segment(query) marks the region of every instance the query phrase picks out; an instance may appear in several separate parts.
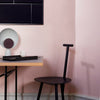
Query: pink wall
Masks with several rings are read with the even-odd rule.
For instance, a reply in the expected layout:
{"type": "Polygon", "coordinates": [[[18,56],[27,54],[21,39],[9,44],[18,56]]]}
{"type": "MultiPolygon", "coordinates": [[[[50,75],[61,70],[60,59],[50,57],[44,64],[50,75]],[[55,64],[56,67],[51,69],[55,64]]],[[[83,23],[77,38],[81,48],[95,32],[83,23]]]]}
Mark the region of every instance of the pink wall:
{"type": "Polygon", "coordinates": [[[76,25],[75,40],[75,59],[74,74],[74,78],[73,83],[76,88],[75,89],[76,93],[81,94],[93,96],[97,96],[96,97],[100,96],[100,77],[99,79],[100,71],[100,45],[100,36],[99,38],[100,32],[100,0],[76,0],[76,22],[75,27],[76,25]]]}
{"type": "MultiPolygon", "coordinates": [[[[15,29],[18,33],[20,35],[21,41],[19,47],[15,51],[16,54],[19,54],[20,51],[25,51],[27,56],[28,55],[37,55],[44,56],[44,67],[20,67],[18,70],[18,91],[24,93],[22,92],[28,93],[26,92],[33,93],[33,92],[37,93],[39,87],[38,83],[34,82],[34,78],[39,76],[52,75],[62,75],[64,60],[65,49],[62,46],[63,43],[75,43],[75,48],[71,49],[71,54],[72,54],[69,59],[69,72],[68,76],[72,78],[73,80],[71,84],[69,86],[69,92],[79,94],[93,96],[99,97],[100,93],[99,84],[100,84],[99,73],[100,68],[99,67],[100,63],[99,58],[100,60],[100,55],[99,53],[100,49],[99,45],[100,39],[99,40],[100,26],[100,5],[99,7],[100,1],[98,0],[76,0],[76,4],[74,0],[45,0],[44,3],[44,25],[36,26],[38,25],[0,25],[0,31],[5,28],[9,27],[15,29]]],[[[14,93],[14,72],[8,79],[8,91],[12,93],[13,91],[14,93]]],[[[4,87],[4,78],[0,78],[0,92],[2,93],[4,90],[3,85],[4,87]]],[[[52,92],[52,86],[46,86],[46,89],[44,89],[44,92],[48,92],[46,91],[52,92]]],[[[4,50],[1,46],[0,49],[0,56],[4,55],[4,50]]],[[[0,73],[4,72],[4,68],[0,66],[0,73]]]]}
{"type": "MultiPolygon", "coordinates": [[[[5,25],[1,24],[0,27],[0,31],[5,28],[10,27],[8,28],[12,28],[16,31],[17,31],[20,36],[21,39],[19,47],[16,49],[14,53],[16,54],[20,54],[20,51],[25,51],[26,53],[26,55],[33,55],[44,56],[44,67],[22,67],[18,68],[18,92],[37,92],[38,87],[39,89],[39,84],[35,82],[34,83],[34,78],[39,76],[52,75],[62,75],[64,60],[65,48],[63,48],[62,44],[65,43],[74,43],[75,41],[75,17],[74,13],[75,7],[75,1],[73,0],[44,0],[44,25],[5,25]]],[[[13,91],[14,93],[14,72],[8,79],[8,91],[12,93],[13,91]]],[[[4,78],[0,78],[0,92],[2,93],[4,90],[4,78]]],[[[0,45],[0,56],[4,55],[4,51],[5,51],[0,45]]],[[[4,72],[4,67],[0,67],[1,72],[0,73],[4,72]]],[[[48,89],[44,90],[45,91],[48,89]]]]}

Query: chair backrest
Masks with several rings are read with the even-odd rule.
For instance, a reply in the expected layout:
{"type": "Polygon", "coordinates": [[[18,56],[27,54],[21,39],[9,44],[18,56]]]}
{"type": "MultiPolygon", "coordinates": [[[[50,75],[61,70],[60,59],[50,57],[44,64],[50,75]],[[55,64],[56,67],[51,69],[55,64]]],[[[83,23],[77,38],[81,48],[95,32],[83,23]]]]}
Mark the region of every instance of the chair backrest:
{"type": "Polygon", "coordinates": [[[73,47],[73,44],[64,44],[62,45],[66,47],[66,52],[65,61],[64,70],[63,77],[65,80],[66,76],[67,66],[68,60],[69,48],[69,47],[73,47]]]}

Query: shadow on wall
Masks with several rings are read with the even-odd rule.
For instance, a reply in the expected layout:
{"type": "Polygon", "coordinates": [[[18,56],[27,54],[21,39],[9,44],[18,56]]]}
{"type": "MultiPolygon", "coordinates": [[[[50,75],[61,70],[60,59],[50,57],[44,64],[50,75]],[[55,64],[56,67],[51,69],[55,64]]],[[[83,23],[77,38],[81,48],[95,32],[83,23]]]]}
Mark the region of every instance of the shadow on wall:
{"type": "MultiPolygon", "coordinates": [[[[7,89],[8,91],[12,91],[10,90],[15,91],[14,88],[15,90],[15,85],[14,87],[15,83],[14,77],[15,79],[14,74],[14,72],[11,72],[13,73],[8,75],[9,77],[7,79],[7,87],[8,85],[7,89]],[[11,88],[9,87],[11,84],[11,88]]],[[[4,76],[0,77],[0,92],[2,93],[4,90],[4,76]]],[[[0,75],[5,73],[5,67],[3,66],[1,67],[0,68],[0,75]]],[[[8,72],[14,69],[16,67],[8,67],[7,70],[8,72]]]]}
{"type": "Polygon", "coordinates": [[[91,94],[91,84],[90,86],[91,83],[91,79],[90,81],[91,77],[90,78],[91,74],[90,71],[91,73],[91,69],[94,69],[94,65],[87,62],[82,62],[84,61],[81,62],[82,66],[86,68],[86,73],[85,77],[86,75],[86,80],[85,80],[87,83],[87,91],[88,95],[91,94]]]}
{"type": "MultiPolygon", "coordinates": [[[[51,73],[53,69],[51,69],[51,67],[49,66],[51,66],[48,61],[44,59],[44,66],[42,67],[18,67],[18,92],[23,93],[21,94],[29,92],[32,93],[37,93],[38,91],[39,85],[41,85],[37,82],[34,82],[34,78],[39,77],[52,75],[53,77],[53,73],[51,73]]],[[[73,80],[74,67],[72,66],[74,66],[75,52],[75,48],[71,48],[73,49],[70,49],[69,64],[68,65],[68,72],[67,76],[73,80]]],[[[71,81],[71,83],[66,85],[65,90],[65,94],[66,92],[71,93],[76,93],[77,90],[73,83],[71,81]]],[[[52,86],[48,85],[47,85],[43,87],[47,87],[43,89],[43,93],[48,93],[50,94],[54,92],[54,88],[52,86]]],[[[11,81],[11,80],[12,78],[13,77],[14,77],[14,73],[9,77],[9,81],[10,80],[8,84],[9,84],[9,88],[11,88],[12,88],[12,84],[15,82],[13,82],[12,81],[14,81],[14,79],[11,81]]],[[[15,67],[9,67],[8,70],[10,70],[14,68],[15,67]]],[[[0,70],[2,70],[2,72],[4,72],[4,68],[2,67],[0,70]]],[[[12,92],[12,90],[15,91],[12,89],[13,90],[10,89],[12,92]]]]}
{"type": "MultiPolygon", "coordinates": [[[[32,67],[19,67],[18,70],[18,74],[19,78],[18,76],[19,79],[18,80],[20,81],[19,86],[20,89],[18,90],[21,91],[21,93],[27,93],[28,92],[33,93],[37,93],[39,86],[38,82],[36,82],[35,83],[34,78],[39,77],[50,75],[52,71],[50,68],[50,67],[47,61],[44,59],[44,66],[42,67],[37,66],[35,67],[36,66],[32,67]]],[[[45,89],[44,90],[45,92],[45,89]]]]}
{"type": "Polygon", "coordinates": [[[68,68],[68,72],[67,77],[71,78],[72,79],[73,79],[74,67],[75,54],[75,48],[72,49],[71,47],[69,55],[68,68]]]}
{"type": "MultiPolygon", "coordinates": [[[[4,88],[4,76],[3,76],[1,77],[0,78],[0,92],[4,91],[3,86],[4,88]]],[[[4,74],[4,67],[0,67],[0,75],[3,74],[4,74]]]]}
{"type": "MultiPolygon", "coordinates": [[[[50,75],[52,71],[50,68],[50,66],[46,60],[44,58],[44,65],[43,67],[35,66],[37,67],[33,66],[35,67],[30,66],[28,67],[24,67],[22,66],[18,67],[18,92],[21,93],[25,93],[29,92],[31,93],[35,92],[33,93],[37,93],[37,90],[39,87],[39,84],[37,84],[38,86],[34,85],[37,83],[34,82],[34,78],[39,77],[50,75]]],[[[10,75],[9,74],[8,80],[8,84],[7,82],[8,88],[8,92],[15,92],[15,72],[14,72],[10,75]]],[[[0,86],[1,86],[0,88],[0,92],[3,92],[4,90],[4,77],[1,78],[0,76],[0,86]]],[[[3,74],[5,71],[5,67],[0,67],[0,74],[3,74]]],[[[9,71],[15,68],[16,67],[8,67],[8,71],[9,71]]],[[[45,89],[44,90],[45,92],[45,89]]]]}
{"type": "MultiPolygon", "coordinates": [[[[73,82],[74,76],[74,66],[75,62],[74,64],[75,58],[75,48],[71,49],[70,50],[69,62],[68,67],[68,72],[67,76],[71,78],[72,80],[72,82],[67,85],[68,91],[67,91],[70,95],[70,93],[74,94],[72,93],[77,93],[77,89],[73,82]]],[[[87,87],[87,92],[90,96],[91,92],[91,84],[90,86],[91,82],[90,84],[91,80],[90,81],[91,77],[91,68],[93,70],[94,69],[94,65],[84,61],[81,62],[82,67],[86,68],[85,69],[85,74],[84,72],[85,75],[83,76],[87,76],[84,78],[87,80],[82,80],[88,82],[86,83],[87,87]]],[[[70,98],[68,99],[70,100],[70,98]]]]}
{"type": "MultiPolygon", "coordinates": [[[[67,90],[68,94],[69,94],[78,92],[77,91],[77,90],[74,84],[73,83],[74,75],[73,77],[74,73],[74,69],[75,55],[75,48],[71,48],[70,50],[69,59],[68,68],[68,72],[67,76],[72,79],[72,82],[68,84],[67,89],[68,87],[68,92],[67,90]]],[[[69,100],[70,100],[70,96],[69,95],[69,100]]]]}

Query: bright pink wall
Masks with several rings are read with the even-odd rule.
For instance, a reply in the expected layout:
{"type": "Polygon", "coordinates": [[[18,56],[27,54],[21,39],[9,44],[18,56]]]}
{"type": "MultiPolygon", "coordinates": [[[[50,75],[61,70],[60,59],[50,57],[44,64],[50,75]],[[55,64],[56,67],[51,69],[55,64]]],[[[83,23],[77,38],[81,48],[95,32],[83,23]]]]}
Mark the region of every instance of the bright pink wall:
{"type": "MultiPolygon", "coordinates": [[[[35,82],[34,83],[34,78],[39,76],[56,75],[62,75],[64,61],[65,49],[62,45],[64,43],[74,43],[75,41],[75,17],[74,13],[75,7],[75,1],[73,0],[44,0],[44,25],[5,25],[1,24],[0,27],[0,31],[5,28],[10,27],[8,28],[12,28],[16,31],[17,31],[20,36],[20,40],[21,39],[19,47],[13,52],[16,54],[20,54],[20,51],[25,51],[26,53],[26,55],[34,55],[43,56],[44,58],[44,66],[42,67],[22,67],[18,68],[18,92],[37,92],[38,87],[39,89],[39,84],[35,82]]],[[[8,79],[8,91],[10,92],[14,92],[14,72],[8,79]]],[[[4,78],[0,78],[0,92],[3,92],[4,90],[4,78]]],[[[4,55],[4,51],[5,51],[0,45],[0,56],[4,55]]],[[[1,73],[4,72],[4,68],[2,67],[0,67],[1,73]]],[[[47,90],[46,88],[45,92],[47,90]]]]}
{"type": "Polygon", "coordinates": [[[93,96],[100,96],[100,80],[99,76],[100,72],[100,45],[100,36],[99,38],[100,32],[100,0],[76,0],[76,25],[75,23],[76,28],[75,37],[75,58],[74,75],[74,79],[73,83],[76,88],[76,93],[81,94],[93,96]]]}

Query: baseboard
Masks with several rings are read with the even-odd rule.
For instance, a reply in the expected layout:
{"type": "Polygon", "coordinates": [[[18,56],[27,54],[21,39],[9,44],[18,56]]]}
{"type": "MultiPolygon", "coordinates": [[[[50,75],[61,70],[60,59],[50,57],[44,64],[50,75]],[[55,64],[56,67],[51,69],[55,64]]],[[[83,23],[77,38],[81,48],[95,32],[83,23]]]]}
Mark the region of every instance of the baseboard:
{"type": "MultiPolygon", "coordinates": [[[[15,94],[14,93],[10,93],[7,95],[7,99],[10,100],[15,100],[15,94]]],[[[0,100],[4,100],[4,93],[0,93],[0,100]]],[[[17,99],[20,100],[22,100],[22,97],[20,93],[17,94],[17,99]]]]}
{"type": "Polygon", "coordinates": [[[71,94],[71,98],[72,97],[74,98],[70,100],[99,100],[99,98],[90,96],[83,95],[75,94],[71,94]]]}
{"type": "MultiPolygon", "coordinates": [[[[91,97],[82,95],[73,94],[67,95],[69,94],[65,94],[65,100],[100,100],[100,98],[91,97]]],[[[37,94],[27,93],[22,93],[24,94],[18,93],[18,97],[17,95],[18,100],[37,100],[37,94]]],[[[41,96],[41,100],[55,100],[55,95],[53,94],[42,94],[41,96]]],[[[7,97],[8,100],[15,100],[15,94],[13,93],[9,93],[7,97]]],[[[2,93],[0,93],[0,100],[4,100],[4,94],[2,93]]],[[[57,99],[62,100],[61,98],[61,94],[57,95],[60,97],[57,99]]]]}

